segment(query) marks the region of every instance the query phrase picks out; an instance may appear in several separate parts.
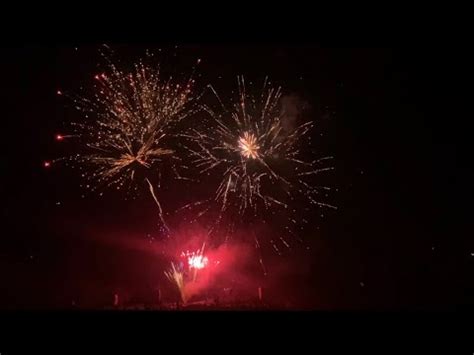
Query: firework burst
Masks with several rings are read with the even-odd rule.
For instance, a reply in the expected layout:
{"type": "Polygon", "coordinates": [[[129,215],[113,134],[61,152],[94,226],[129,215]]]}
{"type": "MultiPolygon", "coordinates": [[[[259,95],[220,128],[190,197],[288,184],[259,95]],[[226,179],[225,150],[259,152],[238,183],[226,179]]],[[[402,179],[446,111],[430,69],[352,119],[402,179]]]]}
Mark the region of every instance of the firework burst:
{"type": "MultiPolygon", "coordinates": [[[[286,112],[281,105],[281,89],[271,87],[266,78],[261,92],[256,96],[247,92],[243,77],[238,77],[238,98],[227,108],[214,90],[213,91],[221,106],[217,111],[205,106],[210,118],[204,129],[193,129],[184,135],[188,140],[187,148],[194,164],[202,174],[215,175],[220,177],[214,196],[208,200],[196,202],[186,205],[181,209],[204,208],[196,215],[200,216],[211,210],[210,205],[217,203],[219,207],[219,214],[211,232],[224,216],[235,215],[234,220],[247,221],[258,216],[263,218],[270,217],[274,219],[279,210],[283,210],[291,223],[298,225],[296,217],[298,213],[294,207],[296,199],[303,199],[316,206],[336,209],[332,205],[322,202],[318,198],[322,191],[329,191],[329,187],[315,185],[309,180],[316,175],[334,168],[322,165],[333,157],[308,160],[304,157],[312,137],[309,133],[313,127],[314,122],[307,122],[295,127],[289,127],[285,119],[286,112]]],[[[284,239],[280,237],[282,245],[290,247],[284,239]]],[[[276,243],[272,240],[272,245],[277,248],[276,243]]]]}
{"type": "MultiPolygon", "coordinates": [[[[140,60],[130,72],[122,70],[104,54],[108,64],[108,71],[94,76],[96,83],[94,93],[91,97],[72,97],[75,108],[83,114],[83,121],[71,123],[73,132],[69,135],[57,135],[56,140],[60,141],[70,137],[76,137],[84,150],[67,158],[59,159],[80,169],[87,182],[84,186],[92,191],[102,187],[111,187],[118,190],[137,191],[140,184],[146,181],[152,196],[158,207],[160,218],[167,230],[160,203],[155,194],[154,185],[150,180],[153,176],[160,180],[162,168],[165,164],[170,167],[175,177],[182,178],[178,172],[178,168],[183,166],[173,147],[173,141],[178,123],[192,115],[196,111],[193,75],[182,81],[165,78],[158,67],[146,65],[140,60]]],[[[64,94],[58,90],[59,96],[64,94]]]]}

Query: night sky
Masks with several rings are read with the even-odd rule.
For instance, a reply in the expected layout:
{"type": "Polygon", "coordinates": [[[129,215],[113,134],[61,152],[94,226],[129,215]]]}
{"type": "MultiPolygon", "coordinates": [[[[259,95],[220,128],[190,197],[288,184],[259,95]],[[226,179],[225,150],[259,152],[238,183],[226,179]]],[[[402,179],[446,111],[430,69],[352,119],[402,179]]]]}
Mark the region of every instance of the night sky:
{"type": "MultiPolygon", "coordinates": [[[[334,48],[313,45],[243,44],[181,44],[178,65],[191,66],[197,57],[202,59],[199,82],[203,84],[233,85],[238,74],[257,80],[266,75],[285,88],[285,94],[297,94],[310,104],[312,114],[322,125],[324,150],[336,157],[336,168],[330,182],[339,189],[336,196],[337,212],[315,220],[315,228],[304,236],[311,248],[282,257],[270,256],[274,270],[285,269],[280,278],[272,276],[272,291],[268,294],[280,303],[290,299],[295,308],[327,309],[448,309],[473,305],[474,242],[458,218],[466,217],[458,212],[461,196],[472,196],[472,189],[454,175],[460,161],[454,137],[456,118],[438,111],[444,92],[449,91],[440,70],[445,57],[434,49],[334,48]]],[[[73,300],[87,308],[99,308],[111,303],[114,292],[125,292],[138,302],[150,302],[164,264],[151,254],[125,247],[118,241],[126,239],[133,241],[155,232],[155,210],[152,202],[144,197],[129,203],[112,194],[100,199],[93,195],[83,198],[76,173],[68,169],[43,169],[42,162],[61,156],[63,148],[53,139],[72,114],[64,101],[56,95],[57,90],[73,91],[90,83],[100,61],[97,44],[78,43],[69,45],[19,45],[1,49],[2,143],[1,185],[2,189],[0,255],[0,309],[69,308],[73,300]]],[[[168,46],[150,43],[137,45],[111,45],[122,62],[132,61],[146,51],[168,46]]],[[[471,169],[466,167],[463,176],[472,176],[471,169]]]]}

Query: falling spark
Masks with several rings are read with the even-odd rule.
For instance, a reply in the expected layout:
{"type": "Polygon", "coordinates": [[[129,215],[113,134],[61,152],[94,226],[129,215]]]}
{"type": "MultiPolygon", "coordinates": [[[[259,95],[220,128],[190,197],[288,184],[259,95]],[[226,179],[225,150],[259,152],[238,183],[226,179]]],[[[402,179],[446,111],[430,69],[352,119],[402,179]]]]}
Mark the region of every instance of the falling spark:
{"type": "Polygon", "coordinates": [[[263,259],[261,251],[260,244],[258,241],[257,236],[255,236],[255,246],[258,251],[259,255],[259,262],[261,266],[262,270],[262,271],[265,277],[267,274],[267,273],[263,259]]]}
{"type": "Polygon", "coordinates": [[[160,203],[155,194],[155,192],[152,184],[147,177],[146,180],[149,185],[150,192],[154,200],[157,205],[159,212],[159,217],[163,225],[166,229],[168,232],[169,230],[169,228],[164,219],[163,215],[163,211],[160,203]]]}

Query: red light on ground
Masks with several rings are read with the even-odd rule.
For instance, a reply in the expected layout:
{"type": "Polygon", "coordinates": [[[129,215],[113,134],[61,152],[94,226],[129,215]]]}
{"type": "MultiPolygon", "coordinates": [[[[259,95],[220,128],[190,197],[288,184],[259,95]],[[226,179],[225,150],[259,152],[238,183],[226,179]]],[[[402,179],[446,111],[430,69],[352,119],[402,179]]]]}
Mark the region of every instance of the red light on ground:
{"type": "Polygon", "coordinates": [[[97,80],[99,80],[99,75],[95,75],[94,79],[95,78],[97,80]]]}
{"type": "Polygon", "coordinates": [[[49,168],[51,166],[51,162],[47,161],[46,160],[43,164],[43,165],[45,168],[49,168]]]}
{"type": "Polygon", "coordinates": [[[58,90],[57,91],[57,95],[62,95],[62,91],[58,90]]]}
{"type": "Polygon", "coordinates": [[[65,137],[60,134],[57,134],[55,137],[56,140],[58,141],[62,141],[64,138],[65,137]]]}

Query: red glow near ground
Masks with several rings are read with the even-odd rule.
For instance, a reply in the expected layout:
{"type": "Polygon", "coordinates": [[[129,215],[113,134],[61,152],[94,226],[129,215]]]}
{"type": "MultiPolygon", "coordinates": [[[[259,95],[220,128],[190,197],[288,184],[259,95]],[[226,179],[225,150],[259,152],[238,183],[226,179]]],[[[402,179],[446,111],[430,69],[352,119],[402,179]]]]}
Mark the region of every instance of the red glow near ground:
{"type": "Polygon", "coordinates": [[[43,165],[45,168],[49,168],[51,165],[51,164],[49,161],[45,161],[43,164],[43,165]]]}
{"type": "Polygon", "coordinates": [[[60,134],[57,134],[55,137],[56,140],[58,141],[62,141],[64,138],[65,137],[60,134]]]}

